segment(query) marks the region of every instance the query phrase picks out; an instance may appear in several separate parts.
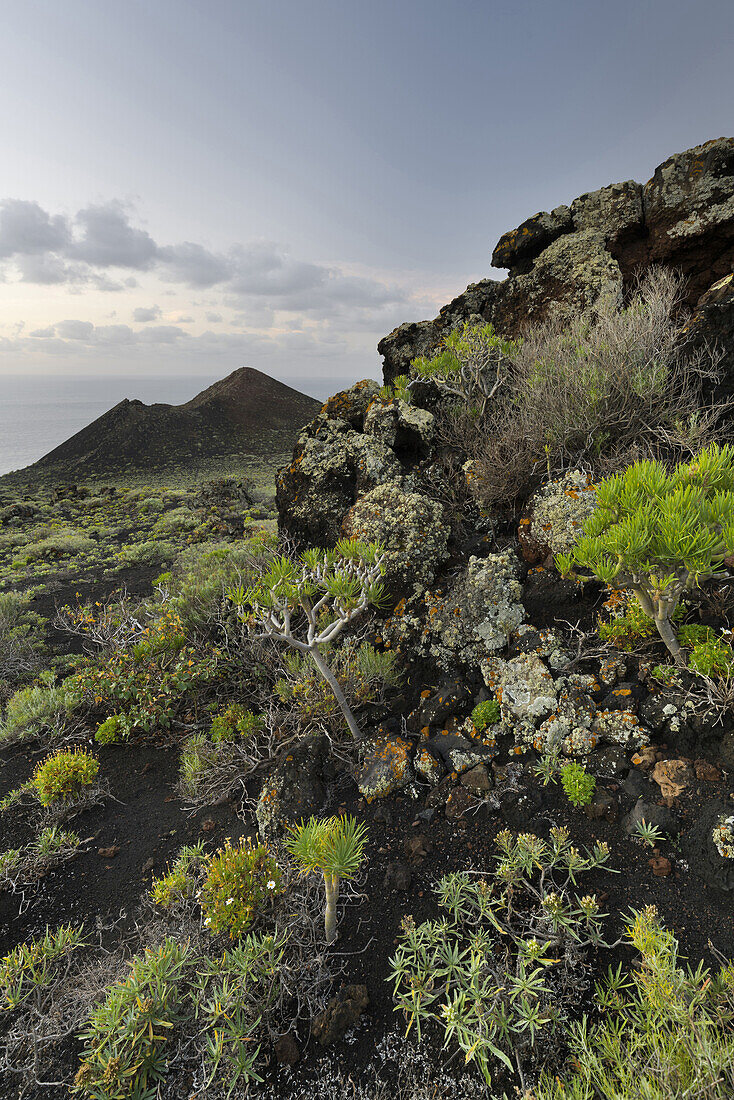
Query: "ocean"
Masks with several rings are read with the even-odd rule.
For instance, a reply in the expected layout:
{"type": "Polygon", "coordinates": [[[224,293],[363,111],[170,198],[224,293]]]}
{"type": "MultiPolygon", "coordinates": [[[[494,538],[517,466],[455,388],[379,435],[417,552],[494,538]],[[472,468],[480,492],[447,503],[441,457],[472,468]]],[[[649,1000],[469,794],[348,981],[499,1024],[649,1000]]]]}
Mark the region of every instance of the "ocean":
{"type": "Polygon", "coordinates": [[[12,376],[0,375],[0,474],[23,468],[43,456],[124,398],[138,398],[146,403],[161,402],[176,404],[186,401],[215,381],[217,377],[144,377],[12,376]]]}
{"type": "MultiPolygon", "coordinates": [[[[158,402],[177,404],[185,402],[220,378],[221,374],[204,377],[160,377],[14,376],[0,374],[0,475],[33,463],[105,412],[124,398],[139,399],[147,404],[158,402]]],[[[309,379],[307,392],[326,396],[333,391],[328,380],[309,379]]],[[[301,389],[305,380],[283,380],[301,389]]]]}

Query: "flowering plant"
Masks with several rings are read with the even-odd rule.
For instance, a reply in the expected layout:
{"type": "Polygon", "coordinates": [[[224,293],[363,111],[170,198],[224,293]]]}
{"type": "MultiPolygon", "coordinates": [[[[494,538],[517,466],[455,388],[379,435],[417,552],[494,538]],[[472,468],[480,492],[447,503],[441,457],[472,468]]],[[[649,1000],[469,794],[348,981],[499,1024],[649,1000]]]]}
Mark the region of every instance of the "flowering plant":
{"type": "Polygon", "coordinates": [[[275,860],[264,845],[255,845],[248,840],[234,848],[229,843],[209,860],[207,874],[199,897],[204,917],[204,923],[211,934],[226,933],[233,939],[238,938],[246,932],[256,918],[282,891],[281,873],[275,860]]]}

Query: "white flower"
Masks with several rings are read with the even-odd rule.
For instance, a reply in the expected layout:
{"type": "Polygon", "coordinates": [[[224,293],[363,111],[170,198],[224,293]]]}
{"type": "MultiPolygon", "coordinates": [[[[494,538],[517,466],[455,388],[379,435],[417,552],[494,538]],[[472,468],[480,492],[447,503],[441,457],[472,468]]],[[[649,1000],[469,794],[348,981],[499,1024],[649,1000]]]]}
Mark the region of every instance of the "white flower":
{"type": "Polygon", "coordinates": [[[269,890],[273,890],[276,888],[276,884],[274,880],[269,880],[267,883],[267,889],[269,890]]]}
{"type": "Polygon", "coordinates": [[[209,926],[211,924],[211,920],[208,916],[204,921],[205,926],[209,926]]]}
{"type": "Polygon", "coordinates": [[[234,900],[233,898],[229,898],[228,900],[227,898],[226,905],[228,906],[232,904],[233,904],[234,900]]]}

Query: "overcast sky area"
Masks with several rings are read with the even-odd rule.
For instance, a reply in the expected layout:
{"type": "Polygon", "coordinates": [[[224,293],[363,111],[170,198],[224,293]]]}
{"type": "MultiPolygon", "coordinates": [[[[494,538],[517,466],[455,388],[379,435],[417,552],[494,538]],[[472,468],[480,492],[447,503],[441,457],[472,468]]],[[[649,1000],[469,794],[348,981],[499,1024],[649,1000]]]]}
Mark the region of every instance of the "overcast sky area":
{"type": "Polygon", "coordinates": [[[378,339],[402,321],[428,318],[472,281],[504,274],[489,267],[497,237],[533,214],[620,179],[646,180],[667,156],[717,136],[734,134],[734,3],[730,0],[476,0],[5,0],[0,41],[0,374],[223,376],[241,365],[253,366],[311,392],[324,394],[364,376],[379,376],[378,339]]]}

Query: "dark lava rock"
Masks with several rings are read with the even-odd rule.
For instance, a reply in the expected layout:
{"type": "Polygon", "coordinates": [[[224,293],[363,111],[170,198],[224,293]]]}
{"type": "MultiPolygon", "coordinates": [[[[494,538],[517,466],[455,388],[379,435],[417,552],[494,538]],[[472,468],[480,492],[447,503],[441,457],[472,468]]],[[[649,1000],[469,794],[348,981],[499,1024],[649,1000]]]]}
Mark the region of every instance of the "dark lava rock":
{"type": "Polygon", "coordinates": [[[597,787],[591,801],[585,808],[586,816],[592,820],[602,819],[611,822],[617,822],[619,814],[619,805],[617,800],[613,793],[602,787],[597,787]]]}
{"type": "Polygon", "coordinates": [[[279,1064],[291,1066],[295,1065],[300,1059],[300,1050],[297,1042],[294,1036],[289,1033],[280,1037],[274,1045],[274,1051],[276,1059],[279,1064]]]}
{"type": "Polygon", "coordinates": [[[694,824],[681,837],[681,849],[690,866],[691,871],[701,880],[710,886],[723,891],[734,891],[734,859],[722,857],[715,846],[712,835],[712,831],[722,817],[726,817],[732,814],[732,804],[718,800],[707,805],[700,814],[694,824]]]}
{"type": "Polygon", "coordinates": [[[356,1024],[362,1013],[368,1006],[370,1002],[367,986],[363,984],[352,984],[343,987],[322,1012],[313,1019],[311,1027],[311,1034],[321,1046],[328,1046],[340,1041],[348,1030],[356,1024]]]}
{"type": "Polygon", "coordinates": [[[465,787],[456,787],[450,793],[446,802],[445,809],[445,815],[448,820],[456,822],[462,820],[467,811],[477,805],[477,799],[465,787]]]}
{"type": "Polygon", "coordinates": [[[492,780],[485,764],[478,764],[460,776],[460,784],[471,791],[478,793],[484,793],[489,791],[492,787],[492,780]]]}
{"type": "Polygon", "coordinates": [[[680,823],[676,815],[669,808],[645,801],[641,796],[637,801],[633,809],[621,822],[627,834],[634,834],[636,825],[643,821],[656,826],[670,836],[676,836],[680,831],[680,823]]]}
{"type": "Polygon", "coordinates": [[[403,891],[407,891],[410,887],[412,879],[412,873],[408,865],[398,861],[393,861],[387,867],[384,882],[385,889],[403,891]]]}
{"type": "Polygon", "coordinates": [[[276,836],[288,827],[321,810],[325,802],[326,794],[322,772],[324,758],[328,750],[326,738],[307,738],[292,751],[277,767],[264,784],[257,803],[256,814],[260,833],[263,838],[276,836]]]}

